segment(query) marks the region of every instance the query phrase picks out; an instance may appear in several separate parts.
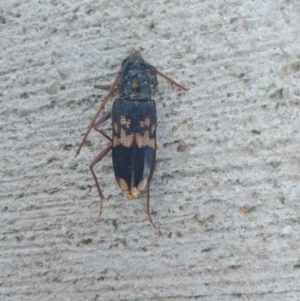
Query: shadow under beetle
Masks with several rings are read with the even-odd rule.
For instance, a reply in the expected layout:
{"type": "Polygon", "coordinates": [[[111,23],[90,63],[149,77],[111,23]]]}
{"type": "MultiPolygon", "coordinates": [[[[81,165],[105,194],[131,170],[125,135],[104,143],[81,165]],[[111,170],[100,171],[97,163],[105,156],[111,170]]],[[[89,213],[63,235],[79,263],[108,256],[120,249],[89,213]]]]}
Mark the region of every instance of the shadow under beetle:
{"type": "Polygon", "coordinates": [[[85,144],[91,129],[95,129],[110,141],[110,144],[91,162],[90,167],[101,201],[99,219],[103,210],[103,201],[104,197],[97,178],[93,169],[96,164],[112,149],[112,155],[113,167],[116,179],[120,188],[127,193],[127,200],[133,200],[139,193],[147,190],[147,213],[152,226],[160,232],[157,226],[153,223],[150,212],[150,195],[149,190],[150,186],[150,182],[154,169],[156,153],[156,126],[157,122],[155,101],[151,99],[152,90],[158,86],[157,74],[163,77],[173,85],[187,92],[187,89],[159,71],[153,66],[144,61],[139,52],[135,51],[122,62],[122,66],[115,79],[111,85],[95,85],[95,87],[109,91],[93,119],[76,153],[76,158],[84,144],[85,144]],[[112,138],[107,135],[104,131],[97,128],[111,117],[112,119],[112,138]],[[106,112],[99,118],[100,114],[104,111],[104,108],[110,97],[114,96],[116,90],[120,97],[115,99],[112,108],[112,112],[106,112]]]}

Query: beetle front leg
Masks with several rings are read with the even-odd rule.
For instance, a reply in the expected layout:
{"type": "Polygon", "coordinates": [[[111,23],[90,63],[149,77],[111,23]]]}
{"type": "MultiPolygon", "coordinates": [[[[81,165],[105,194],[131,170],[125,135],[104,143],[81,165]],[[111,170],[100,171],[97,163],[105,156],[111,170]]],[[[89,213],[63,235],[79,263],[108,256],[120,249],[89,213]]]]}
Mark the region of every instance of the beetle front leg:
{"type": "Polygon", "coordinates": [[[171,83],[172,87],[174,85],[185,91],[187,91],[189,90],[180,84],[176,82],[172,79],[166,75],[162,73],[156,69],[156,73],[159,75],[164,78],[171,83]]]}
{"type": "Polygon", "coordinates": [[[103,208],[103,204],[104,196],[102,192],[97,178],[95,173],[93,169],[96,164],[107,154],[109,153],[109,152],[112,148],[112,144],[111,144],[107,147],[99,154],[97,156],[91,163],[90,165],[90,169],[94,179],[96,186],[100,199],[100,212],[98,217],[98,221],[99,221],[102,214],[103,208]]]}

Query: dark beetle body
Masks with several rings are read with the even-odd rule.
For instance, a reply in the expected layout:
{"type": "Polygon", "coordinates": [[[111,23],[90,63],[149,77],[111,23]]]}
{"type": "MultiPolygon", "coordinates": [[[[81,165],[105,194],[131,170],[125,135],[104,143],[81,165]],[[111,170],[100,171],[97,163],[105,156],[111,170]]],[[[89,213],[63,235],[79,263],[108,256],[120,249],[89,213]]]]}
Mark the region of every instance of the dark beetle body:
{"type": "Polygon", "coordinates": [[[144,191],[147,187],[153,174],[156,151],[156,108],[154,100],[143,100],[135,101],[128,99],[116,99],[113,105],[112,112],[113,142],[112,157],[114,172],[119,185],[122,190],[128,192],[127,196],[128,200],[133,199],[136,193],[144,191]]]}
{"type": "Polygon", "coordinates": [[[157,79],[156,74],[151,73],[140,56],[131,57],[130,64],[119,81],[117,88],[120,98],[115,100],[112,109],[112,126],[113,130],[112,157],[114,171],[116,179],[121,189],[127,192],[127,199],[131,200],[140,192],[144,191],[148,186],[152,176],[154,168],[156,152],[156,108],[155,101],[150,99],[151,95],[152,89],[157,86],[157,79]]]}
{"type": "Polygon", "coordinates": [[[150,194],[149,190],[150,182],[154,170],[156,154],[156,126],[157,122],[155,101],[151,99],[152,90],[157,87],[157,74],[164,78],[172,84],[187,92],[187,89],[159,71],[153,66],[144,61],[139,52],[135,51],[123,61],[122,66],[115,79],[111,85],[95,85],[96,88],[104,89],[109,91],[93,119],[77,151],[76,156],[79,154],[82,147],[86,142],[90,132],[93,128],[100,133],[111,142],[106,148],[97,155],[90,165],[90,169],[94,179],[99,196],[101,200],[99,218],[102,213],[104,197],[98,180],[93,168],[111,149],[112,155],[113,167],[116,179],[121,189],[127,193],[127,199],[131,200],[141,192],[147,190],[147,213],[150,221],[154,228],[158,229],[153,222],[150,213],[150,194]],[[112,138],[108,136],[105,132],[98,128],[102,124],[112,116],[112,138]],[[113,102],[112,112],[105,113],[99,118],[100,114],[104,111],[105,105],[114,94],[117,89],[119,97],[113,102]]]}

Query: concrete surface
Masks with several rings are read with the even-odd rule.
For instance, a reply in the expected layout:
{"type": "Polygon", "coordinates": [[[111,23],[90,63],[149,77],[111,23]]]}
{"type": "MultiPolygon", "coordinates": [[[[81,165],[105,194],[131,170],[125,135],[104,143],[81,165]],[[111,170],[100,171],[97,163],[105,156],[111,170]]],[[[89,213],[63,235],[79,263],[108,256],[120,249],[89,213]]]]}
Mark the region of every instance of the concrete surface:
{"type": "Polygon", "coordinates": [[[0,300],[7,300],[220,300],[300,300],[300,210],[299,206],[300,154],[299,150],[300,0],[214,1],[83,1],[71,0],[54,1],[1,1],[0,5],[0,125],[1,129],[0,240],[0,300]],[[179,92],[160,77],[158,92],[152,97],[158,101],[158,142],[157,165],[151,188],[151,208],[154,220],[163,232],[161,236],[151,227],[146,215],[146,197],[142,196],[134,202],[127,202],[114,179],[110,155],[96,169],[106,197],[102,221],[96,223],[100,202],[87,164],[108,144],[98,133],[91,133],[88,147],[83,148],[79,157],[74,156],[81,139],[106,92],[93,89],[94,84],[111,83],[122,61],[133,49],[140,50],[145,60],[190,89],[188,93],[179,92]],[[180,139],[188,146],[184,152],[176,152],[180,139]]]}

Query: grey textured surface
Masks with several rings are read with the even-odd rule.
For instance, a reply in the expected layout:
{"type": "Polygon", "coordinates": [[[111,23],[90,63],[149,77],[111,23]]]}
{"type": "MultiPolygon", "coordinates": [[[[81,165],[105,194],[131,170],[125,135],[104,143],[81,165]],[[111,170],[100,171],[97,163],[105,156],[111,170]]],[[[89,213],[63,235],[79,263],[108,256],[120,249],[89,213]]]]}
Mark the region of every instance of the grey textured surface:
{"type": "Polygon", "coordinates": [[[296,0],[234,1],[122,1],[1,1],[0,6],[0,125],[1,129],[0,242],[0,300],[271,300],[300,300],[299,265],[300,261],[299,154],[300,2],[296,0]],[[108,143],[95,132],[89,137],[90,147],[84,147],[79,157],[74,159],[75,152],[90,121],[104,96],[104,92],[93,89],[93,85],[112,81],[122,61],[133,49],[140,50],[145,60],[191,89],[188,93],[182,93],[161,79],[156,95],[158,114],[158,159],[151,189],[151,208],[163,234],[159,237],[147,220],[144,195],[134,202],[127,202],[114,180],[110,155],[98,166],[97,172],[106,197],[103,218],[97,223],[99,200],[88,166],[93,157],[108,143]],[[189,146],[183,154],[176,151],[178,140],[182,140],[189,146]]]}

